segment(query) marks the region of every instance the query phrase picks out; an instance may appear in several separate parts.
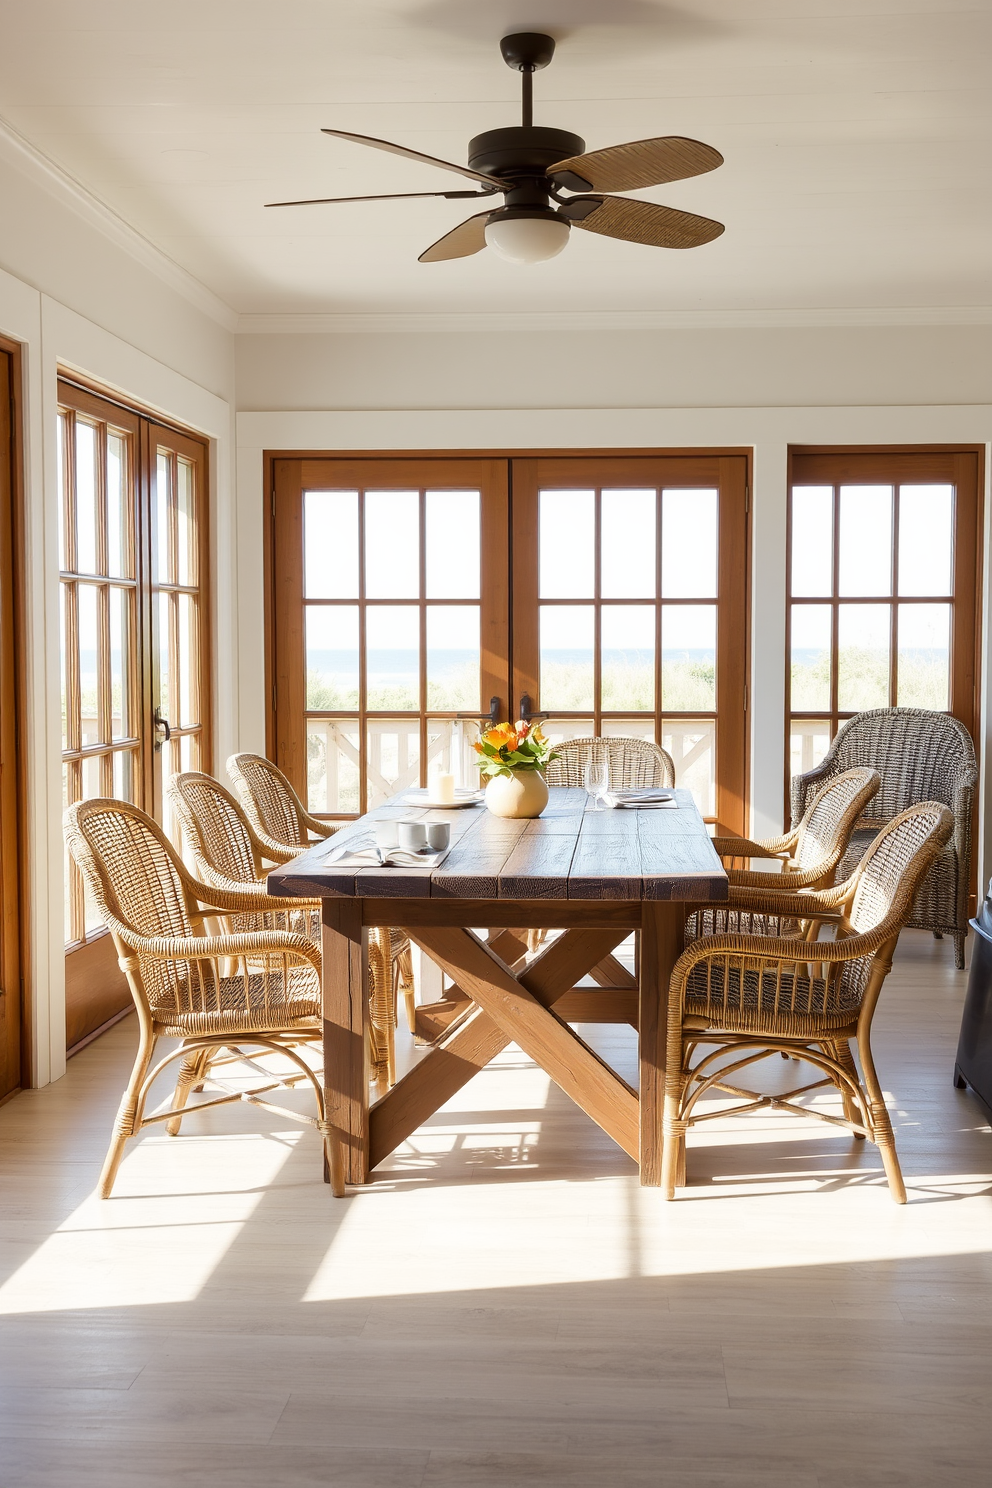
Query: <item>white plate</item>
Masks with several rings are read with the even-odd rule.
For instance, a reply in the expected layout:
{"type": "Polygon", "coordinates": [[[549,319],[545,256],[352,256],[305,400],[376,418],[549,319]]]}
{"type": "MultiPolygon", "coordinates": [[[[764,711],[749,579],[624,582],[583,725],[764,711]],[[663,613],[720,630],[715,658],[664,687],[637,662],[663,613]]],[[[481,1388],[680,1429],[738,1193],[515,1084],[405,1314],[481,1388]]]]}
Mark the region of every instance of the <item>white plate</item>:
{"type": "Polygon", "coordinates": [[[433,809],[457,809],[482,803],[482,793],[468,790],[464,788],[457,790],[454,802],[443,802],[435,800],[429,797],[427,788],[416,788],[407,792],[404,799],[410,802],[433,809]]]}

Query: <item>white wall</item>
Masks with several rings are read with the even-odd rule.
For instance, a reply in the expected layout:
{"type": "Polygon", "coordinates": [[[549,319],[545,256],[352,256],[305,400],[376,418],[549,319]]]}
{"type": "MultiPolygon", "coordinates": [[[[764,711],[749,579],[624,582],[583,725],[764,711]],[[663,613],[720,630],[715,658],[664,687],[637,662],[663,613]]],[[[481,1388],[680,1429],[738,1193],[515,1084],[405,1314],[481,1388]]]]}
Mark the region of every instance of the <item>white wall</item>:
{"type": "Polygon", "coordinates": [[[517,329],[515,316],[506,330],[487,333],[451,332],[238,335],[237,342],[238,408],[243,411],[340,410],[692,409],[697,408],[966,404],[992,402],[992,325],[868,326],[557,331],[517,329]]]}
{"type": "MultiPolygon", "coordinates": [[[[0,195],[4,216],[0,247],[0,332],[21,343],[24,375],[25,527],[26,786],[29,972],[33,1042],[30,1078],[38,1086],[58,1077],[65,1065],[58,598],[58,495],[55,466],[58,367],[70,367],[211,438],[215,632],[220,655],[230,655],[236,647],[237,592],[232,471],[234,374],[232,333],[221,309],[185,282],[184,276],[116,221],[0,134],[0,195]]],[[[236,668],[216,668],[214,698],[218,755],[229,752],[236,740],[236,668]]]]}

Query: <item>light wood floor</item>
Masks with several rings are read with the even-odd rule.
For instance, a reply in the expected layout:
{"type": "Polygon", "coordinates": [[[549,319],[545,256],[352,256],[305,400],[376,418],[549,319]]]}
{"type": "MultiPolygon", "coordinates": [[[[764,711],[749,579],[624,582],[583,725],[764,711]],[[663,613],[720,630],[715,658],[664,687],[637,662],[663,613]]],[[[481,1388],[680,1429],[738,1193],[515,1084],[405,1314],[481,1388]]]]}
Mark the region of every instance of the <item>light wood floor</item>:
{"type": "MultiPolygon", "coordinates": [[[[75,1058],[56,1086],[20,1095],[0,1110],[0,1483],[9,1488],[539,1488],[984,1488],[992,1474],[992,1140],[985,1111],[950,1081],[966,975],[953,972],[951,944],[907,933],[876,1022],[879,1070],[892,1103],[911,1202],[903,1209],[890,1202],[875,1150],[823,1124],[776,1114],[712,1125],[690,1140],[690,1185],[671,1206],[637,1185],[631,1162],[512,1048],[409,1142],[368,1189],[337,1203],[320,1182],[317,1136],[241,1105],[191,1119],[175,1141],[157,1129],[132,1146],[110,1203],[92,1194],[136,1034],[130,1019],[75,1058]]],[[[599,1046],[629,1077],[635,1047],[625,1030],[600,1030],[599,1046]]],[[[796,1065],[772,1060],[768,1078],[795,1084],[796,1065]]]]}

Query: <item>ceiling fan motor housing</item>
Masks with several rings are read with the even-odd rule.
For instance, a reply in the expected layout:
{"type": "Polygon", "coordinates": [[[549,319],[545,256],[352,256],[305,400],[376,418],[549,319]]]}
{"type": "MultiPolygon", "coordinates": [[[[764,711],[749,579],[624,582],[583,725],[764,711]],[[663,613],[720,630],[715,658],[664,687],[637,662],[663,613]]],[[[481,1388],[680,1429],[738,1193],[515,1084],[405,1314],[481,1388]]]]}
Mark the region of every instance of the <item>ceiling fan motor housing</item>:
{"type": "Polygon", "coordinates": [[[569,131],[543,126],[511,126],[488,131],[473,138],[468,147],[468,164],[472,170],[505,178],[517,176],[535,176],[543,179],[548,168],[558,162],[585,153],[585,141],[569,131]]]}

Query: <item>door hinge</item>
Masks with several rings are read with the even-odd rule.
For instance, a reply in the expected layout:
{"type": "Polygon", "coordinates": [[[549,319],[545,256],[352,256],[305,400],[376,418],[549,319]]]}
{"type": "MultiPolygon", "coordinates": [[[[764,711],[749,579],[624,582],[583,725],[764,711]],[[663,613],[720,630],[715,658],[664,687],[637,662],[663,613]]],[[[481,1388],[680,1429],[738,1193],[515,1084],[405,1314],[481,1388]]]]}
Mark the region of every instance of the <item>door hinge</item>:
{"type": "Polygon", "coordinates": [[[275,685],[273,683],[271,695],[271,704],[273,712],[277,711],[277,690],[275,685]]]}
{"type": "Polygon", "coordinates": [[[270,492],[270,515],[274,520],[276,513],[276,492],[274,488],[270,492]]]}
{"type": "Polygon", "coordinates": [[[745,683],[743,690],[743,709],[746,714],[748,707],[748,689],[745,683]]]}
{"type": "Polygon", "coordinates": [[[748,483],[745,486],[745,514],[749,513],[750,505],[750,489],[748,483]]]}

